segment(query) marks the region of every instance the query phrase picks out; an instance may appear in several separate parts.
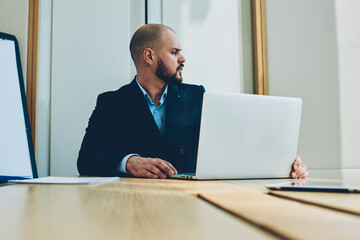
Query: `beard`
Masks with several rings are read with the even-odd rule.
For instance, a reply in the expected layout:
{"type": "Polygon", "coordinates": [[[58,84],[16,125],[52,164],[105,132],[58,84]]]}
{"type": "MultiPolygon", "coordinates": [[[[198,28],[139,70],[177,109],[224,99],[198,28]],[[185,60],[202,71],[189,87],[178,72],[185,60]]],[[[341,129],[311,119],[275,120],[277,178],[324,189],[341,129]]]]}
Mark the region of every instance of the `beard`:
{"type": "Polygon", "coordinates": [[[162,59],[159,58],[157,63],[158,63],[157,69],[156,70],[155,75],[166,83],[169,84],[174,84],[179,85],[182,83],[183,79],[180,73],[179,74],[179,75],[177,74],[179,69],[185,65],[181,64],[179,64],[181,65],[177,68],[175,73],[173,75],[170,70],[167,66],[166,66],[162,60],[162,59]]]}

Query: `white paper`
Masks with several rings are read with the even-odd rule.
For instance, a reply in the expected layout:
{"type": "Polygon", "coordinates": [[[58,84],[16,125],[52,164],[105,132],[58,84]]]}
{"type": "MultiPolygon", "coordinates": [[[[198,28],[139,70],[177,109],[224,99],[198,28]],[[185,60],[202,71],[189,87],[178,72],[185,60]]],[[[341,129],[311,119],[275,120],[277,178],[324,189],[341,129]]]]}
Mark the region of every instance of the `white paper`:
{"type": "Polygon", "coordinates": [[[121,178],[117,177],[53,177],[49,176],[51,177],[36,178],[32,179],[20,180],[13,180],[9,181],[10,183],[31,184],[84,184],[82,185],[89,184],[93,184],[104,183],[114,181],[115,181],[121,178]]]}

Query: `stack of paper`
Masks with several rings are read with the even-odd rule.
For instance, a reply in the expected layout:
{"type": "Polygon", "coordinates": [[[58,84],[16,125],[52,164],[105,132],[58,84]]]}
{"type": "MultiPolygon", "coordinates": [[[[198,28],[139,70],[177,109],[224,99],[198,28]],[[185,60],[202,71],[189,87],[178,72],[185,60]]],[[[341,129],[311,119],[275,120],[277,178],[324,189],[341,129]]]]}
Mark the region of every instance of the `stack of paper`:
{"type": "Polygon", "coordinates": [[[20,180],[14,180],[8,181],[12,183],[29,184],[85,184],[91,184],[104,183],[114,181],[115,181],[121,178],[117,177],[53,177],[49,176],[51,177],[36,178],[32,179],[20,180]]]}

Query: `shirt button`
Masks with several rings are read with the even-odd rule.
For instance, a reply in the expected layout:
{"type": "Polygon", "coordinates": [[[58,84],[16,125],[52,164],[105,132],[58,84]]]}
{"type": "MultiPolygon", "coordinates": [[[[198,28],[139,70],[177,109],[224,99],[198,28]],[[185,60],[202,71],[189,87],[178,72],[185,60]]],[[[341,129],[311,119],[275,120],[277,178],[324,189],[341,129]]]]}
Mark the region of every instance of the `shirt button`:
{"type": "Polygon", "coordinates": [[[185,153],[184,149],[180,149],[180,155],[184,155],[185,153]]]}

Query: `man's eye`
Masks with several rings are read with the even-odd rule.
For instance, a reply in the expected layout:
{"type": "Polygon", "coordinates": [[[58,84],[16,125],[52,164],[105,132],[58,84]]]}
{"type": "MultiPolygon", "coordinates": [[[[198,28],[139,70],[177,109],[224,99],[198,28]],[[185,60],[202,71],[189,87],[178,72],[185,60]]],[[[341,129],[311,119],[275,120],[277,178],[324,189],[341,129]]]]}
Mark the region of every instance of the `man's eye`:
{"type": "Polygon", "coordinates": [[[172,54],[176,55],[177,51],[173,51],[172,54]]]}

